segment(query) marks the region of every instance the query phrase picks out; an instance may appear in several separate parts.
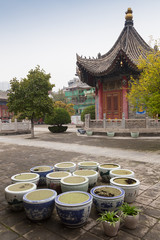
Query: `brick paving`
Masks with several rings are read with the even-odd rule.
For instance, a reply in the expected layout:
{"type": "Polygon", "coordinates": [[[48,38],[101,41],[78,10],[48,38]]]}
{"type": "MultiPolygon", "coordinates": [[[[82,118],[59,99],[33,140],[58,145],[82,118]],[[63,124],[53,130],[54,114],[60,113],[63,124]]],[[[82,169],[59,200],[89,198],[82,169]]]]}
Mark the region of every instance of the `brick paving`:
{"type": "MultiPolygon", "coordinates": [[[[65,134],[54,134],[44,131],[36,131],[36,140],[30,140],[32,143],[36,142],[36,144],[28,144],[29,135],[13,136],[6,136],[0,137],[0,178],[1,182],[0,189],[0,239],[9,240],[20,240],[24,239],[33,240],[48,240],[52,239],[61,240],[91,240],[105,239],[116,240],[160,240],[160,161],[160,142],[159,138],[134,139],[118,138],[91,137],[79,136],[74,132],[69,132],[65,134]],[[37,165],[46,164],[53,165],[58,162],[67,161],[72,161],[76,163],[85,160],[94,160],[101,163],[108,162],[112,162],[119,163],[122,168],[129,168],[135,172],[135,177],[141,181],[139,195],[133,205],[139,206],[142,210],[140,217],[140,221],[136,230],[128,230],[122,224],[117,236],[110,238],[105,235],[101,227],[101,223],[97,222],[98,215],[93,205],[90,216],[87,222],[83,227],[75,229],[70,229],[64,226],[60,221],[54,208],[52,216],[48,220],[34,223],[27,219],[24,211],[18,212],[13,212],[9,209],[4,197],[4,188],[11,183],[10,177],[15,174],[28,171],[32,167],[37,165]],[[112,149],[113,153],[124,149],[124,156],[112,155],[107,156],[107,149],[112,149]],[[80,152],[78,147],[86,145],[89,151],[80,152]],[[62,148],[52,148],[57,142],[62,148]],[[70,144],[69,150],[64,151],[66,144],[70,144]],[[43,142],[50,144],[49,147],[43,146],[43,142]],[[95,147],[97,151],[96,155],[91,150],[95,147]],[[106,150],[106,156],[103,151],[101,155],[102,148],[106,150]],[[132,159],[129,154],[130,150],[132,153],[132,159]],[[13,140],[7,143],[7,139],[13,140]],[[25,138],[26,143],[22,142],[25,138]],[[149,156],[147,160],[147,155],[149,156]]],[[[99,177],[98,184],[104,184],[99,177]]]]}

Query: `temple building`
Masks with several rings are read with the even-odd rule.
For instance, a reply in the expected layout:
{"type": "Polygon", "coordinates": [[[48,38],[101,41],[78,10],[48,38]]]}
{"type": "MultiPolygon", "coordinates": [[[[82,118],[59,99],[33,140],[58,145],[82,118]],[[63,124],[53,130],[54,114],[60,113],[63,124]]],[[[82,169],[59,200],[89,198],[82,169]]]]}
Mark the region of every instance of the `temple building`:
{"type": "Polygon", "coordinates": [[[106,113],[106,118],[117,119],[121,119],[123,114],[126,119],[135,117],[127,100],[126,95],[128,91],[129,87],[129,82],[131,75],[135,78],[138,78],[140,72],[137,66],[140,57],[145,58],[147,54],[152,50],[147,43],[141,37],[136,30],[133,25],[133,19],[132,12],[131,8],[128,8],[125,18],[125,25],[117,40],[111,49],[104,55],[98,54],[98,57],[95,59],[81,57],[77,54],[77,64],[78,68],[77,72],[82,82],[84,82],[90,86],[95,87],[95,99],[96,119],[103,119],[103,114],[106,113]]]}

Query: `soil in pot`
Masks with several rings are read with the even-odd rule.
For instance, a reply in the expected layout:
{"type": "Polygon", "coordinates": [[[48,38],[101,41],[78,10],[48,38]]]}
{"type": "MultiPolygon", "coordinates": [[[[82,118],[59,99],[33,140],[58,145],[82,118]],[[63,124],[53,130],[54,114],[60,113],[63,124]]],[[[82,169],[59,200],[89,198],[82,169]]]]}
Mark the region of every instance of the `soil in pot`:
{"type": "Polygon", "coordinates": [[[112,172],[113,174],[124,175],[128,175],[132,174],[132,172],[128,170],[119,169],[117,170],[113,170],[112,172]]]}
{"type": "Polygon", "coordinates": [[[67,177],[69,174],[66,172],[62,172],[64,171],[60,172],[54,172],[49,174],[49,177],[54,178],[58,178],[67,177]]]}
{"type": "Polygon", "coordinates": [[[76,184],[77,183],[81,183],[85,182],[85,178],[84,177],[72,176],[70,177],[65,178],[62,180],[66,183],[76,184]]]}
{"type": "Polygon", "coordinates": [[[20,174],[14,177],[15,179],[20,180],[27,180],[32,179],[36,177],[37,177],[37,175],[33,173],[22,173],[24,174],[20,174]]]}
{"type": "Polygon", "coordinates": [[[118,166],[119,165],[109,164],[102,164],[104,165],[100,165],[100,167],[104,168],[108,168],[106,169],[111,168],[117,168],[118,166]]]}
{"type": "Polygon", "coordinates": [[[33,171],[42,172],[46,171],[50,171],[52,169],[48,166],[41,166],[34,168],[33,171]]]}
{"type": "Polygon", "coordinates": [[[64,168],[73,167],[75,165],[72,163],[60,163],[56,165],[57,167],[64,168]]]}
{"type": "Polygon", "coordinates": [[[97,163],[93,162],[83,162],[79,164],[82,166],[97,166],[97,163]]]}
{"type": "Polygon", "coordinates": [[[40,189],[42,190],[38,190],[28,193],[26,197],[28,200],[35,201],[47,199],[53,196],[53,192],[48,190],[46,190],[40,189]]]}
{"type": "Polygon", "coordinates": [[[136,183],[136,181],[134,179],[130,178],[118,178],[113,180],[115,181],[113,182],[125,185],[131,185],[136,183]]]}
{"type": "Polygon", "coordinates": [[[119,196],[121,193],[121,191],[117,189],[113,188],[105,187],[100,187],[102,188],[98,188],[93,192],[96,194],[100,196],[107,197],[112,197],[119,196]]]}
{"type": "Polygon", "coordinates": [[[76,175],[83,176],[88,176],[95,175],[95,171],[91,170],[78,170],[74,172],[76,175]]]}
{"type": "Polygon", "coordinates": [[[76,193],[72,192],[71,193],[67,193],[60,196],[59,199],[60,202],[68,204],[75,204],[82,203],[88,200],[89,198],[89,196],[87,194],[74,192],[76,193]]]}
{"type": "Polygon", "coordinates": [[[29,183],[18,183],[20,184],[15,184],[11,185],[8,189],[9,191],[13,191],[17,192],[29,190],[29,189],[33,188],[33,184],[29,183]]]}

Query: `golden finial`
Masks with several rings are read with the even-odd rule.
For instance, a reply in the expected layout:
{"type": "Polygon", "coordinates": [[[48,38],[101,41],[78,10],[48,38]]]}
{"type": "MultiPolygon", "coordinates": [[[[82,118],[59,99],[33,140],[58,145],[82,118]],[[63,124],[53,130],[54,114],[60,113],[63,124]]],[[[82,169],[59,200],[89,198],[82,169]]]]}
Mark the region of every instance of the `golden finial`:
{"type": "Polygon", "coordinates": [[[128,20],[132,20],[133,17],[132,12],[133,12],[131,8],[128,8],[127,12],[126,13],[125,19],[128,20]]]}

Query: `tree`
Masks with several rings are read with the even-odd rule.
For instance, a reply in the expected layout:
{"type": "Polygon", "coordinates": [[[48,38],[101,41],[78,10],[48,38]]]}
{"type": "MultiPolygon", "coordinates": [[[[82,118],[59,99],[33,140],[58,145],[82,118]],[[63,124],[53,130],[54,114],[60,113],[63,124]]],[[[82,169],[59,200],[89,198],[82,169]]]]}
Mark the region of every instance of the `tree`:
{"type": "Polygon", "coordinates": [[[65,94],[63,90],[64,89],[59,89],[58,92],[53,92],[51,93],[53,101],[54,102],[60,101],[64,103],[67,103],[67,97],[66,99],[65,94]]]}
{"type": "Polygon", "coordinates": [[[40,69],[39,65],[33,70],[32,68],[29,72],[26,78],[24,78],[20,81],[18,81],[15,77],[14,79],[10,81],[11,87],[8,96],[8,104],[7,104],[10,112],[14,112],[14,114],[18,115],[20,114],[21,119],[29,118],[27,119],[31,120],[31,137],[34,138],[34,120],[39,118],[44,117],[45,113],[50,112],[51,112],[53,108],[53,104],[52,100],[49,96],[48,93],[54,86],[49,82],[50,76],[51,78],[50,74],[46,74],[44,70],[40,70],[40,69]]]}
{"type": "Polygon", "coordinates": [[[88,106],[90,107],[86,107],[81,114],[81,121],[83,121],[84,123],[85,119],[85,114],[90,114],[90,118],[93,119],[95,119],[95,106],[88,106]]]}
{"type": "Polygon", "coordinates": [[[139,80],[131,78],[131,87],[130,91],[127,96],[129,101],[134,108],[134,110],[138,108],[138,109],[142,108],[146,110],[149,116],[154,117],[158,114],[160,114],[160,52],[158,51],[154,51],[148,55],[146,59],[142,59],[142,57],[139,61],[138,68],[142,71],[140,74],[139,80]]]}
{"type": "Polygon", "coordinates": [[[56,101],[54,104],[54,108],[64,108],[66,111],[67,109],[67,111],[69,114],[71,116],[75,114],[74,106],[75,105],[70,103],[68,104],[67,104],[61,101],[56,101]]]}

